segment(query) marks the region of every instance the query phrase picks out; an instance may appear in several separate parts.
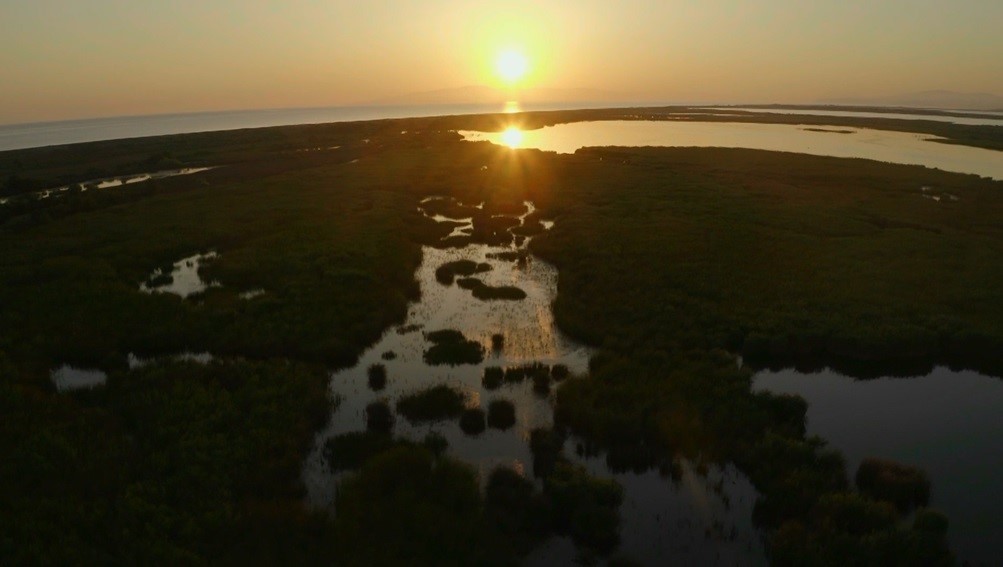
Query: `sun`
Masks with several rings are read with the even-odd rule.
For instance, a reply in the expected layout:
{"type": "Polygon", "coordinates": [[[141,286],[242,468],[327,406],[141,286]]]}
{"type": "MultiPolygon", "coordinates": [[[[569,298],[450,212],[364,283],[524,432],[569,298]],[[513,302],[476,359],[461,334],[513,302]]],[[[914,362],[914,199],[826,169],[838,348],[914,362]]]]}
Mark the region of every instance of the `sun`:
{"type": "Polygon", "coordinates": [[[529,69],[529,62],[526,56],[521,52],[517,50],[507,50],[500,53],[496,60],[496,71],[499,77],[505,82],[509,84],[513,84],[519,82],[527,73],[529,69]]]}

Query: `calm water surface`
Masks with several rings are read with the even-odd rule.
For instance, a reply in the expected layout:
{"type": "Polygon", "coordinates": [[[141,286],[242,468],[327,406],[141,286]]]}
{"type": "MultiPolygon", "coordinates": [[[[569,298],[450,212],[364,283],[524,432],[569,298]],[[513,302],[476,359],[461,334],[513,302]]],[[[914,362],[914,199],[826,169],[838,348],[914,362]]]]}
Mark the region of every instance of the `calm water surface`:
{"type": "Polygon", "coordinates": [[[861,158],[893,163],[921,165],[959,173],[970,173],[1003,180],[1003,152],[930,141],[931,135],[866,129],[838,128],[852,133],[806,131],[805,126],[779,124],[661,121],[595,121],[563,124],[535,130],[495,132],[460,131],[461,135],[472,141],[486,140],[501,145],[570,154],[583,147],[622,146],[723,147],[757,149],[849,158],[861,158]]]}
{"type": "MultiPolygon", "coordinates": [[[[1003,126],[1003,114],[993,118],[951,116],[886,112],[847,111],[827,110],[795,109],[772,109],[750,108],[720,107],[708,107],[712,110],[730,110],[756,113],[834,117],[873,118],[879,118],[909,120],[924,120],[965,125],[978,125],[1003,126]]],[[[994,115],[994,112],[979,112],[978,114],[994,115]]]]}
{"type": "Polygon", "coordinates": [[[760,372],[754,379],[754,389],[799,395],[809,401],[807,431],[828,441],[845,455],[851,480],[862,458],[871,457],[887,458],[923,468],[929,474],[932,484],[931,505],[946,513],[950,521],[949,538],[953,549],[959,558],[987,565],[1000,565],[1000,543],[1003,539],[1003,515],[1000,511],[1003,493],[1003,380],[969,372],[938,368],[926,376],[859,381],[828,371],[812,374],[802,374],[792,370],[760,372]]]}

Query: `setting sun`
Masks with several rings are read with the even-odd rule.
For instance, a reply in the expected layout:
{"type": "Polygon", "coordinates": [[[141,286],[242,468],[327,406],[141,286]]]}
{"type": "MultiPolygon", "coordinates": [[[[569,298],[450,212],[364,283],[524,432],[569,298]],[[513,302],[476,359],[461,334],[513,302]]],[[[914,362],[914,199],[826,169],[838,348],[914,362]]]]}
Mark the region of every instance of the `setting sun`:
{"type": "Polygon", "coordinates": [[[496,63],[496,71],[499,77],[508,83],[513,83],[517,82],[525,76],[529,68],[529,63],[527,57],[521,52],[514,50],[508,50],[499,54],[496,63]]]}

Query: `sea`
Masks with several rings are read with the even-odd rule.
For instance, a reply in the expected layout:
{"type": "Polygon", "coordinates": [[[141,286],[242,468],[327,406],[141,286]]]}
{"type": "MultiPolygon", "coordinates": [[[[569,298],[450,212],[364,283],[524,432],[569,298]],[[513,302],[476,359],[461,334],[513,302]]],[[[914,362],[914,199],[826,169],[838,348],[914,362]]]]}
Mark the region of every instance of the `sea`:
{"type": "Polygon", "coordinates": [[[503,104],[418,105],[404,106],[360,106],[226,111],[133,116],[0,125],[0,151],[98,141],[165,135],[293,125],[450,115],[549,110],[567,110],[632,105],[614,105],[609,103],[582,102],[578,103],[530,104],[507,103],[503,104]]]}

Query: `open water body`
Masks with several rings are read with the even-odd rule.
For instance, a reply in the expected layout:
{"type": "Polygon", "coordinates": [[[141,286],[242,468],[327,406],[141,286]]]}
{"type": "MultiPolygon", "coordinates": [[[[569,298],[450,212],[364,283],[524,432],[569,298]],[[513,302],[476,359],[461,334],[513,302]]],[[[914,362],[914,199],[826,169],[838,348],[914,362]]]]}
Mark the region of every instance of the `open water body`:
{"type": "Polygon", "coordinates": [[[229,111],[117,117],[4,125],[0,125],[0,151],[76,143],[141,137],[266,127],[368,120],[502,112],[516,108],[522,110],[556,110],[597,107],[594,103],[563,103],[557,104],[520,105],[503,107],[498,105],[480,104],[450,105],[369,106],[229,111]]]}
{"type": "Polygon", "coordinates": [[[806,126],[779,124],[671,121],[592,121],[556,125],[535,130],[491,132],[461,131],[465,139],[473,141],[485,140],[501,145],[570,154],[583,147],[617,146],[712,147],[746,148],[848,158],[860,158],[892,163],[921,165],[953,172],[973,174],[1003,180],[1003,152],[979,148],[934,142],[930,135],[867,129],[832,127],[823,132],[808,130],[806,126]],[[837,133],[837,129],[851,133],[837,133]]]}
{"type": "Polygon", "coordinates": [[[932,486],[931,506],[943,511],[951,521],[948,534],[952,549],[960,559],[979,565],[999,565],[1001,561],[1000,543],[1003,539],[1003,514],[999,511],[1003,498],[1003,395],[1003,380],[968,371],[955,371],[941,367],[924,376],[909,378],[884,378],[873,380],[857,380],[828,371],[805,375],[793,370],[759,372],[754,379],[754,389],[800,395],[808,401],[807,426],[809,434],[819,435],[844,454],[851,480],[862,459],[869,457],[885,458],[920,467],[928,473],[932,486]]]}
{"type": "MultiPolygon", "coordinates": [[[[772,109],[729,107],[707,107],[712,110],[740,111],[754,113],[832,117],[875,118],[910,120],[924,120],[965,125],[1003,126],[1003,115],[992,112],[980,112],[976,114],[995,115],[991,118],[935,115],[892,112],[843,111],[831,110],[791,109],[772,109]]],[[[959,110],[958,114],[966,113],[959,110]]]]}

